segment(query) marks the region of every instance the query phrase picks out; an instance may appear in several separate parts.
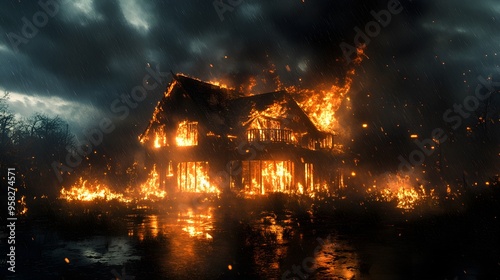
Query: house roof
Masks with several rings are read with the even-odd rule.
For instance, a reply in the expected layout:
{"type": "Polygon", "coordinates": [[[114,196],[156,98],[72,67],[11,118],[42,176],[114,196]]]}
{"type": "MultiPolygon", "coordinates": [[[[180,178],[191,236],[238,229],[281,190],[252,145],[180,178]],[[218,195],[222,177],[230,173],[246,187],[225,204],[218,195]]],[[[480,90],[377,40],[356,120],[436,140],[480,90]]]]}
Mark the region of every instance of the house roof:
{"type": "Polygon", "coordinates": [[[286,127],[296,131],[305,132],[316,135],[321,133],[295,101],[286,91],[280,91],[242,97],[237,92],[179,74],[174,75],[174,80],[155,109],[152,119],[144,133],[140,137],[141,139],[148,135],[153,127],[168,123],[176,123],[187,118],[192,118],[203,124],[209,130],[216,134],[223,135],[233,134],[245,129],[257,115],[259,118],[280,119],[286,127]]]}
{"type": "Polygon", "coordinates": [[[240,120],[239,121],[243,127],[244,127],[251,123],[252,119],[257,116],[262,118],[277,119],[283,121],[285,127],[297,131],[307,132],[316,134],[320,133],[316,127],[305,113],[287,91],[277,91],[277,92],[273,92],[238,98],[230,100],[232,116],[232,121],[240,120]]]}

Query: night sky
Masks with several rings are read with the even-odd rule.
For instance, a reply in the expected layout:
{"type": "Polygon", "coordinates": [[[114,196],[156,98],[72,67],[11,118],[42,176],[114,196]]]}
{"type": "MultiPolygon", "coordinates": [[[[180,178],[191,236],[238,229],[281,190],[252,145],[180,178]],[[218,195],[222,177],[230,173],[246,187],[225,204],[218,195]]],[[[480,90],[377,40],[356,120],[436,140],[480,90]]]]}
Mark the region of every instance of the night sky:
{"type": "MultiPolygon", "coordinates": [[[[57,11],[49,15],[32,38],[21,37],[26,20],[33,22],[33,16],[44,9],[34,1],[5,1],[0,12],[0,62],[0,89],[10,92],[10,108],[20,117],[28,117],[34,112],[60,116],[80,138],[84,129],[98,127],[101,118],[110,118],[117,128],[113,133],[105,135],[105,145],[112,146],[110,153],[125,154],[145,128],[155,106],[170,80],[169,71],[184,73],[205,80],[223,80],[236,88],[273,67],[284,84],[311,88],[320,83],[342,82],[348,69],[356,69],[349,97],[351,101],[338,111],[341,124],[347,128],[346,153],[360,160],[360,164],[378,172],[396,172],[400,155],[405,158],[418,147],[409,136],[417,133],[420,139],[430,138],[433,129],[440,128],[451,137],[440,149],[450,178],[460,178],[465,170],[467,176],[492,176],[500,172],[500,107],[499,86],[466,117],[461,117],[461,123],[443,120],[443,114],[472,95],[480,83],[478,76],[500,83],[500,2],[491,0],[469,1],[446,0],[436,1],[401,1],[402,12],[391,17],[391,21],[366,46],[364,59],[359,65],[349,64],[340,47],[341,42],[353,45],[357,27],[363,29],[373,18],[370,11],[386,10],[389,1],[299,1],[223,1],[224,5],[237,4],[223,12],[217,12],[212,1],[150,1],[128,0],[121,1],[65,0],[57,1],[57,11]],[[129,95],[134,87],[142,85],[143,77],[157,69],[161,71],[160,79],[163,84],[147,92],[147,97],[122,120],[111,105],[124,94],[129,95]],[[478,116],[483,116],[484,123],[478,125],[478,116]]],[[[261,92],[276,90],[273,83],[258,86],[261,92]]],[[[458,116],[454,111],[448,117],[458,116]]],[[[425,162],[430,167],[432,159],[425,162]]]]}

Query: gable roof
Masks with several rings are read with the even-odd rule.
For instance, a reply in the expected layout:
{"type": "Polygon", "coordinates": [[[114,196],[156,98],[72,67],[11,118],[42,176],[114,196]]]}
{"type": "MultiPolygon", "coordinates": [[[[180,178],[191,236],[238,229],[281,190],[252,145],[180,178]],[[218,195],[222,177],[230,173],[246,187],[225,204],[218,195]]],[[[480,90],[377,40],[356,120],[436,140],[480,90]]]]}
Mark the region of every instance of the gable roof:
{"type": "Polygon", "coordinates": [[[174,79],[155,109],[152,119],[144,132],[139,138],[144,140],[156,127],[167,124],[174,124],[187,119],[199,121],[207,130],[219,135],[225,135],[242,132],[256,117],[280,120],[286,128],[299,132],[307,132],[313,135],[322,134],[296,102],[286,91],[280,91],[242,97],[240,93],[176,73],[174,79]]]}
{"type": "MultiPolygon", "coordinates": [[[[308,132],[314,134],[319,134],[320,132],[305,113],[291,96],[290,94],[285,91],[276,91],[278,92],[273,92],[238,98],[230,100],[232,116],[231,120],[234,122],[238,120],[241,124],[239,125],[244,127],[248,125],[257,114],[259,117],[282,120],[285,127],[295,131],[308,132]]],[[[234,126],[238,126],[238,124],[233,124],[234,126]]]]}

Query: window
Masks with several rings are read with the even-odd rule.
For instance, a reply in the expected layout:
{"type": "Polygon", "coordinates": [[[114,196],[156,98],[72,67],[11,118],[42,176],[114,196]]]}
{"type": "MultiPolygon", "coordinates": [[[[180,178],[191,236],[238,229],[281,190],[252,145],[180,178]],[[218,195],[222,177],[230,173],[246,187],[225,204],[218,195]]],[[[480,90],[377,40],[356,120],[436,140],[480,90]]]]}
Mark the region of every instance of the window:
{"type": "Polygon", "coordinates": [[[184,122],[179,123],[176,136],[176,142],[177,146],[194,146],[198,145],[198,122],[194,122],[182,121],[184,122]]]}
{"type": "Polygon", "coordinates": [[[166,172],[167,175],[165,176],[170,177],[174,176],[174,172],[173,165],[172,161],[169,161],[168,164],[166,172]]]}
{"type": "Polygon", "coordinates": [[[254,160],[252,161],[243,161],[242,164],[243,171],[242,176],[243,185],[248,193],[253,194],[264,194],[268,192],[291,192],[294,185],[293,179],[294,169],[294,164],[290,161],[266,161],[254,160]]]}
{"type": "Polygon", "coordinates": [[[209,193],[218,192],[217,188],[211,185],[208,173],[209,169],[209,165],[208,162],[180,162],[177,167],[178,169],[178,175],[177,177],[179,190],[183,192],[205,192],[209,193]]]}
{"type": "Polygon", "coordinates": [[[305,186],[307,191],[314,191],[314,168],[312,163],[305,163],[305,186]]]}

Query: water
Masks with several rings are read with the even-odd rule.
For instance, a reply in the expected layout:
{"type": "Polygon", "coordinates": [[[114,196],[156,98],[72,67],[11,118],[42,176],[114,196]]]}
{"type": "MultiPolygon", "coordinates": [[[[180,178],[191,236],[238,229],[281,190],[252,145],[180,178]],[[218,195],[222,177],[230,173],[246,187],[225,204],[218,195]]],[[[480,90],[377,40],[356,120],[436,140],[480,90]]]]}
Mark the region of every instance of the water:
{"type": "Polygon", "coordinates": [[[438,224],[440,220],[433,219],[419,223],[363,220],[355,217],[319,217],[306,212],[299,214],[288,209],[272,210],[260,210],[256,207],[223,206],[205,202],[201,207],[191,204],[174,207],[167,207],[120,210],[113,214],[105,211],[97,215],[98,222],[85,220],[83,225],[81,216],[57,214],[63,217],[58,223],[40,218],[21,225],[18,230],[18,261],[15,279],[117,279],[172,279],[495,279],[500,263],[496,228],[481,227],[469,232],[460,221],[438,224]]]}

